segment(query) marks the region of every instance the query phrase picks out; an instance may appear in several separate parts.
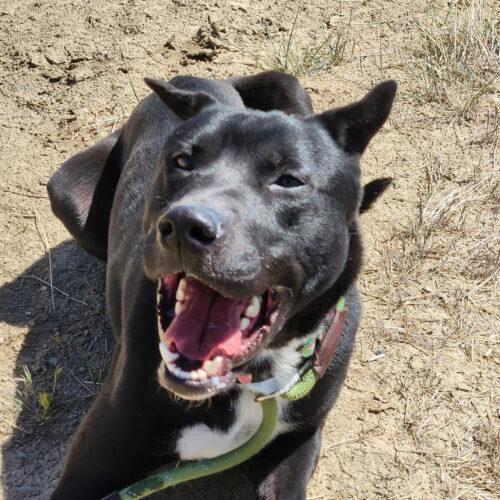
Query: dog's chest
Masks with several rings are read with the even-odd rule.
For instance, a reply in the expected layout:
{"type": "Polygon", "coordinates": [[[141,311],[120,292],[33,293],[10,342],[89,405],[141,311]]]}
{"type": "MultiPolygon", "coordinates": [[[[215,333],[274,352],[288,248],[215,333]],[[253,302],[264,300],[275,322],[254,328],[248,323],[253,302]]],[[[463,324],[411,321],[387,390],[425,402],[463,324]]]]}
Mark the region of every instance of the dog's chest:
{"type": "MultiPolygon", "coordinates": [[[[233,422],[226,432],[211,428],[205,424],[197,424],[183,428],[180,433],[176,445],[176,450],[181,460],[195,460],[215,457],[235,449],[246,441],[257,431],[262,419],[262,410],[260,404],[255,401],[255,395],[243,389],[235,405],[235,417],[233,422]]],[[[290,425],[283,421],[286,411],[287,402],[279,399],[280,421],[275,431],[274,436],[285,431],[290,425]]]]}

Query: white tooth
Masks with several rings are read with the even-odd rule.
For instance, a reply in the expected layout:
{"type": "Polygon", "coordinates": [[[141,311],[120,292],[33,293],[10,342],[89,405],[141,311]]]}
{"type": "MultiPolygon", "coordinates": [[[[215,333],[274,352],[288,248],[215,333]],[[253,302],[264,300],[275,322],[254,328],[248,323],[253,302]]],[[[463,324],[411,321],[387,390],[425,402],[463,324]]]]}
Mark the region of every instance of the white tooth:
{"type": "Polygon", "coordinates": [[[249,318],[255,318],[259,313],[259,309],[253,306],[255,305],[251,304],[246,309],[243,315],[249,318]]]}
{"type": "Polygon", "coordinates": [[[215,376],[213,376],[212,378],[211,376],[211,381],[213,385],[218,386],[220,385],[220,381],[219,377],[215,376]]]}
{"type": "Polygon", "coordinates": [[[218,356],[214,358],[212,362],[212,370],[216,373],[220,372],[222,368],[223,362],[223,358],[220,356],[218,356]]]}
{"type": "Polygon", "coordinates": [[[183,305],[182,303],[177,301],[175,305],[175,313],[176,315],[180,313],[182,311],[183,305]]]}
{"type": "Polygon", "coordinates": [[[185,290],[180,288],[177,289],[176,296],[176,300],[181,302],[185,300],[185,290]]]}
{"type": "Polygon", "coordinates": [[[207,373],[202,369],[198,369],[197,371],[199,380],[206,380],[207,378],[207,373]]]}
{"type": "Polygon", "coordinates": [[[178,358],[179,358],[179,354],[177,353],[170,352],[169,350],[163,342],[159,342],[159,348],[161,355],[163,359],[167,365],[173,362],[178,358]]]}
{"type": "Polygon", "coordinates": [[[250,324],[250,319],[246,317],[243,317],[240,322],[240,331],[243,331],[247,329],[250,324]]]}
{"type": "Polygon", "coordinates": [[[190,378],[193,380],[198,380],[199,378],[198,371],[196,370],[192,370],[190,373],[190,378]]]}
{"type": "Polygon", "coordinates": [[[205,360],[202,366],[203,370],[205,371],[208,376],[210,376],[217,373],[217,370],[214,368],[216,368],[213,362],[209,360],[206,361],[205,360]]]}
{"type": "Polygon", "coordinates": [[[244,315],[247,317],[252,318],[253,318],[259,315],[262,300],[261,297],[255,296],[253,296],[250,303],[245,311],[244,315]]]}
{"type": "Polygon", "coordinates": [[[217,375],[217,374],[221,372],[223,365],[223,358],[219,356],[218,356],[213,360],[205,360],[202,366],[202,369],[208,377],[217,375]]]}
{"type": "Polygon", "coordinates": [[[166,365],[168,370],[172,373],[176,374],[175,373],[175,372],[177,369],[176,365],[172,363],[166,365]]]}
{"type": "Polygon", "coordinates": [[[185,379],[190,378],[190,376],[188,372],[185,372],[180,368],[175,365],[172,366],[171,370],[178,378],[185,379]]]}
{"type": "Polygon", "coordinates": [[[178,290],[180,289],[181,290],[185,292],[187,289],[187,282],[185,278],[184,278],[179,281],[178,290]]]}

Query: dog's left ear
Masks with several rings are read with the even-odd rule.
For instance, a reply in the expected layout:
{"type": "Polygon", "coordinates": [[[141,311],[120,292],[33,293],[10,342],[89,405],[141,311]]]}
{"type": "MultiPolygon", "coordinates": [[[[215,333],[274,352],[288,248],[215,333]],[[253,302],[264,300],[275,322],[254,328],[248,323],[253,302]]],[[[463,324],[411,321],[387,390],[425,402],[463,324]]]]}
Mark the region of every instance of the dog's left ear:
{"type": "Polygon", "coordinates": [[[158,80],[145,78],[145,82],[160,98],[168,107],[182,119],[187,119],[195,115],[204,107],[216,103],[215,99],[211,96],[203,92],[199,92],[181,89],[163,80],[158,80]]]}
{"type": "Polygon", "coordinates": [[[246,107],[263,111],[278,110],[290,115],[307,116],[313,113],[311,98],[295,76],[277,71],[266,71],[256,75],[236,77],[229,78],[227,81],[238,91],[246,107]]]}
{"type": "Polygon", "coordinates": [[[370,141],[389,116],[396,93],[397,83],[393,80],[388,80],[376,86],[361,100],[347,106],[333,109],[320,114],[316,118],[320,120],[336,143],[345,151],[349,153],[362,154],[370,141]]]}

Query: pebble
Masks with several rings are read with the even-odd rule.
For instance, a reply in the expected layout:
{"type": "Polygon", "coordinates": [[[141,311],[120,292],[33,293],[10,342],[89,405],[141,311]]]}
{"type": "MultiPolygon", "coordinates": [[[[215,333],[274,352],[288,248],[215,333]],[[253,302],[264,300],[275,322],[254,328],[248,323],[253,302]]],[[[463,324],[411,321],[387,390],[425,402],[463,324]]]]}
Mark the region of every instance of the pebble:
{"type": "Polygon", "coordinates": [[[68,79],[68,83],[72,84],[73,83],[77,83],[93,77],[94,75],[93,71],[89,68],[85,67],[81,67],[76,69],[69,72],[68,79]]]}
{"type": "Polygon", "coordinates": [[[54,47],[47,51],[44,55],[45,58],[50,64],[57,65],[65,64],[68,60],[68,56],[66,52],[62,48],[58,47],[54,47]]]}
{"type": "Polygon", "coordinates": [[[423,362],[420,358],[416,357],[414,357],[410,360],[409,364],[412,370],[417,371],[422,371],[425,367],[424,363],[423,362]]]}

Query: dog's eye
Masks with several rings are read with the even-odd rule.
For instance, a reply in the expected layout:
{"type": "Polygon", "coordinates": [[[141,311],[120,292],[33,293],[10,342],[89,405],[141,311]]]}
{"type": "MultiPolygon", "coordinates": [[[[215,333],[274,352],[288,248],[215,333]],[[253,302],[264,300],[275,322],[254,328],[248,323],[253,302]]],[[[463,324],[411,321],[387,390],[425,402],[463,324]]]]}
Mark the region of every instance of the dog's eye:
{"type": "Polygon", "coordinates": [[[293,176],[288,174],[284,174],[274,181],[274,184],[286,188],[293,188],[301,186],[305,184],[299,179],[293,176]]]}
{"type": "Polygon", "coordinates": [[[188,155],[184,154],[180,154],[172,158],[173,161],[176,167],[182,169],[186,170],[191,168],[191,159],[188,155]]]}

